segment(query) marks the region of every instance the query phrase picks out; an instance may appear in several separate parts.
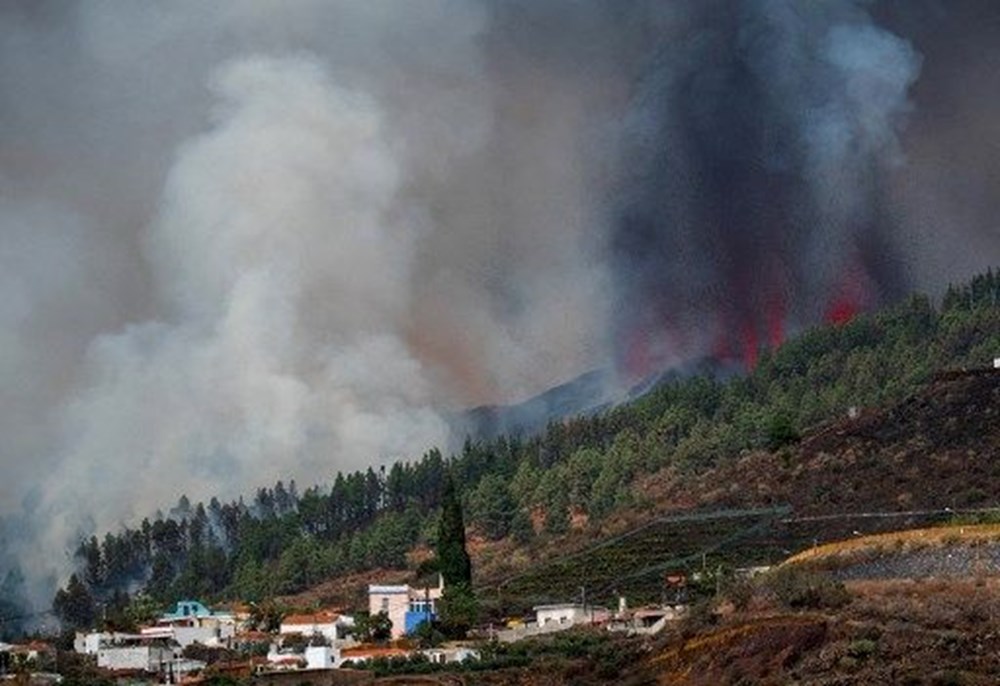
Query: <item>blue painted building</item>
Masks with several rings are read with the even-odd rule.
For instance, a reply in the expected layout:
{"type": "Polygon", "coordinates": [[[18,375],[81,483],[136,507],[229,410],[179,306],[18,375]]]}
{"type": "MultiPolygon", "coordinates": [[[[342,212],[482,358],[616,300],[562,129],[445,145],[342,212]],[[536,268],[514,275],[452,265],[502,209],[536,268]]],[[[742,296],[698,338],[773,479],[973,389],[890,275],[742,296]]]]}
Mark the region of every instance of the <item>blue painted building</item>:
{"type": "Polygon", "coordinates": [[[436,618],[436,612],[435,601],[432,599],[411,599],[404,617],[405,634],[412,634],[419,626],[425,622],[433,622],[436,618]]]}
{"type": "Polygon", "coordinates": [[[443,582],[439,576],[438,587],[413,588],[408,585],[370,585],[368,589],[369,597],[369,612],[373,616],[383,611],[392,623],[392,638],[396,639],[414,632],[422,623],[436,620],[436,603],[443,595],[443,582]]]}

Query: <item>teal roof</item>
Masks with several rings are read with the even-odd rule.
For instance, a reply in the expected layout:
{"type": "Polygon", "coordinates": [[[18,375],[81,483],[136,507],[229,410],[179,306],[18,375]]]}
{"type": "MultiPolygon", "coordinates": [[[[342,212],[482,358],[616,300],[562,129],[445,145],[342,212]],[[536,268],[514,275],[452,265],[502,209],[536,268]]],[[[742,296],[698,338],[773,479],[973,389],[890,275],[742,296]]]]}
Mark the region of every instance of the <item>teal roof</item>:
{"type": "Polygon", "coordinates": [[[182,600],[177,602],[176,608],[171,612],[165,613],[161,618],[162,621],[170,621],[194,618],[208,617],[214,614],[211,610],[204,606],[201,602],[193,600],[182,600]]]}

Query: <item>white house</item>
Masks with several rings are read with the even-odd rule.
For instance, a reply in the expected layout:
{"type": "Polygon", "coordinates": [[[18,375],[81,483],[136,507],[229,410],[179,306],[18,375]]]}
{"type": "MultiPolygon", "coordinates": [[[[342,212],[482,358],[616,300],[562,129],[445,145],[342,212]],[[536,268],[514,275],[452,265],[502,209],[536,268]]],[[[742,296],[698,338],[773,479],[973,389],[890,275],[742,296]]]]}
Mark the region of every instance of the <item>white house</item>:
{"type": "Polygon", "coordinates": [[[283,635],[298,634],[308,636],[320,635],[332,642],[346,640],[354,626],[354,621],[353,617],[338,614],[331,611],[320,611],[312,614],[294,614],[284,617],[279,628],[279,633],[283,635]]]}
{"type": "Polygon", "coordinates": [[[102,641],[110,641],[112,634],[105,632],[82,632],[76,631],[74,639],[74,651],[81,654],[96,655],[102,641]]]}
{"type": "Polygon", "coordinates": [[[552,628],[559,626],[567,628],[575,625],[597,623],[607,621],[610,615],[606,608],[575,603],[543,605],[534,607],[538,629],[552,628]]]}
{"type": "Polygon", "coordinates": [[[74,651],[78,653],[90,655],[96,655],[102,646],[111,646],[130,642],[134,643],[141,640],[142,636],[137,634],[129,634],[117,632],[78,632],[74,636],[74,651]]]}
{"type": "Polygon", "coordinates": [[[140,671],[152,674],[159,674],[172,683],[184,676],[201,671],[205,667],[205,663],[195,660],[184,659],[179,656],[180,649],[172,641],[153,638],[140,634],[100,633],[77,634],[73,647],[79,652],[96,655],[98,667],[112,671],[140,671]]]}
{"type": "Polygon", "coordinates": [[[584,605],[575,603],[543,605],[534,607],[537,625],[542,628],[553,624],[569,626],[590,621],[587,609],[584,605]]]}
{"type": "Polygon", "coordinates": [[[166,665],[175,658],[174,650],[165,646],[147,643],[136,645],[104,645],[97,651],[97,666],[109,670],[137,670],[152,673],[156,673],[164,670],[166,665]]]}
{"type": "Polygon", "coordinates": [[[330,669],[335,668],[338,656],[335,649],[327,646],[307,646],[304,655],[306,662],[306,669],[330,669]]]}

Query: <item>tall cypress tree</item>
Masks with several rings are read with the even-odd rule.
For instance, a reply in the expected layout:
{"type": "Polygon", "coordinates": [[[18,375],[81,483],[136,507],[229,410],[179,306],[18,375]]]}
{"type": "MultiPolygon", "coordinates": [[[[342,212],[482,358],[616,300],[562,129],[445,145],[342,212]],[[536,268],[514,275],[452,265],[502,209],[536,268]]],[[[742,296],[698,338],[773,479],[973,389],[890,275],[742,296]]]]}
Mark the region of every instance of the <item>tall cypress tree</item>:
{"type": "Polygon", "coordinates": [[[439,524],[436,554],[443,579],[446,586],[471,585],[471,561],[467,552],[462,508],[451,475],[446,475],[442,496],[442,512],[439,524]]]}

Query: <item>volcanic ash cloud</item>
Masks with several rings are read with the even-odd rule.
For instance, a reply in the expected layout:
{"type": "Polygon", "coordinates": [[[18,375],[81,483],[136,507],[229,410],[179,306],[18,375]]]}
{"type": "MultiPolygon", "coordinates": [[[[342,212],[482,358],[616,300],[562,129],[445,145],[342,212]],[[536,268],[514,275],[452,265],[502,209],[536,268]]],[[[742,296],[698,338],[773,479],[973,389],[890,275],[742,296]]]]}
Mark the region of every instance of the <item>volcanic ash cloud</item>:
{"type": "Polygon", "coordinates": [[[739,3],[687,3],[688,12],[675,24],[646,73],[625,128],[625,148],[630,151],[613,243],[623,306],[620,322],[626,366],[654,367],[697,354],[742,358],[752,368],[760,345],[780,345],[787,326],[798,328],[827,318],[838,319],[897,296],[904,288],[899,249],[892,244],[900,228],[885,210],[884,178],[900,160],[897,134],[909,109],[908,92],[919,73],[921,61],[909,42],[876,25],[857,2],[804,3],[770,0],[739,3]]]}

